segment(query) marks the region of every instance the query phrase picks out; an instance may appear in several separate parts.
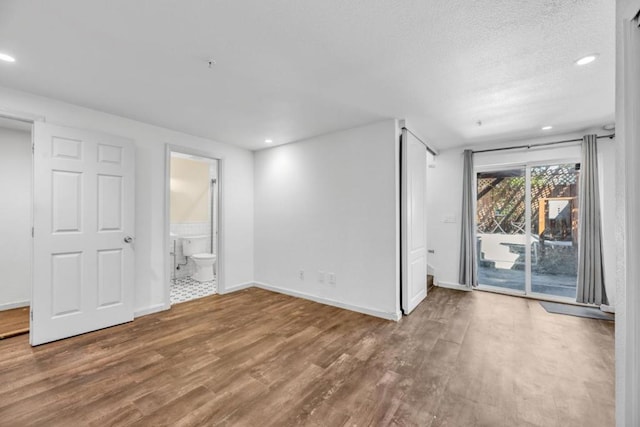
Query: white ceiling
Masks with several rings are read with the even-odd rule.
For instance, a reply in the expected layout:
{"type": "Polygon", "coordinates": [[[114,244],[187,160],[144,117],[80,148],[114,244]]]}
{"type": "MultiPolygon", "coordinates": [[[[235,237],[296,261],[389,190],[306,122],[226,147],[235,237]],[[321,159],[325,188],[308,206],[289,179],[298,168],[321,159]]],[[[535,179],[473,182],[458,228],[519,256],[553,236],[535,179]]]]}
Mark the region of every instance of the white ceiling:
{"type": "Polygon", "coordinates": [[[543,125],[554,125],[553,133],[567,133],[614,121],[615,2],[608,0],[438,0],[219,0],[140,0],[3,0],[0,4],[0,50],[16,56],[15,64],[0,63],[0,84],[181,131],[253,149],[265,148],[264,138],[272,138],[276,145],[389,117],[406,118],[413,129],[440,149],[467,144],[539,136],[543,125]],[[599,61],[583,67],[574,66],[574,60],[593,52],[600,53],[599,61]],[[218,62],[211,70],[205,61],[211,56],[218,62]]]}

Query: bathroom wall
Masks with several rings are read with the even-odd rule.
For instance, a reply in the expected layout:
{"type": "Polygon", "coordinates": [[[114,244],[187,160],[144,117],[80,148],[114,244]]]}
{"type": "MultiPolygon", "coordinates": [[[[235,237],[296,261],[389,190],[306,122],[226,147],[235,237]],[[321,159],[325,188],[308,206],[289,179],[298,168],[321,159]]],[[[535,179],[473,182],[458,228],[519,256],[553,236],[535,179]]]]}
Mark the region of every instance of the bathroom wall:
{"type": "MultiPolygon", "coordinates": [[[[216,228],[216,217],[211,221],[212,208],[211,204],[214,200],[210,197],[211,179],[217,179],[217,162],[206,159],[202,161],[182,157],[178,155],[172,155],[171,176],[171,192],[170,196],[171,218],[170,229],[171,233],[177,236],[185,236],[204,235],[208,236],[208,251],[216,254],[217,240],[217,232],[213,242],[213,249],[211,243],[212,224],[216,228]]],[[[175,269],[172,256],[171,261],[174,278],[182,278],[191,276],[195,271],[195,263],[183,255],[181,239],[173,237],[171,242],[176,244],[171,249],[175,253],[176,265],[181,264],[179,269],[175,269]]],[[[217,193],[214,197],[217,203],[217,193]]]]}
{"type": "Polygon", "coordinates": [[[176,156],[172,155],[171,159],[170,174],[170,217],[171,223],[202,223],[209,221],[209,197],[210,189],[209,166],[206,162],[176,156]]]}
{"type": "Polygon", "coordinates": [[[0,235],[3,242],[0,246],[0,310],[29,305],[31,286],[31,265],[30,261],[31,251],[31,133],[26,131],[11,129],[0,127],[0,196],[0,235]]]}
{"type": "Polygon", "coordinates": [[[221,227],[225,234],[224,247],[220,249],[224,254],[225,269],[221,270],[223,287],[222,292],[249,285],[253,280],[253,155],[251,151],[213,140],[194,136],[52,99],[6,88],[0,87],[0,110],[45,117],[47,122],[122,136],[135,141],[136,155],[136,247],[135,310],[137,316],[167,308],[166,291],[169,279],[165,249],[166,232],[165,227],[165,166],[166,144],[186,147],[208,153],[214,157],[223,159],[224,167],[220,181],[225,183],[226,190],[222,207],[224,215],[221,227]]]}

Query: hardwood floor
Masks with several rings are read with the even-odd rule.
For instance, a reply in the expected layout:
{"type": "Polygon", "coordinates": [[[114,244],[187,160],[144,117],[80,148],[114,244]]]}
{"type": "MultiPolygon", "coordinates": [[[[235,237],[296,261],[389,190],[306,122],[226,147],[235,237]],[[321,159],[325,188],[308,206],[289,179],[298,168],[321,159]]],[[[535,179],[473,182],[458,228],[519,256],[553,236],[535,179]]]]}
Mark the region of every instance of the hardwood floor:
{"type": "Polygon", "coordinates": [[[258,289],[250,289],[223,296],[217,295],[174,306],[170,311],[142,317],[130,323],[31,349],[26,335],[0,341],[0,426],[140,425],[319,426],[365,425],[468,426],[614,426],[614,330],[612,322],[549,314],[536,301],[480,292],[467,293],[435,288],[413,314],[395,323],[258,289]]]}
{"type": "Polygon", "coordinates": [[[29,307],[22,307],[8,310],[0,311],[0,340],[19,335],[29,333],[29,307]]]}

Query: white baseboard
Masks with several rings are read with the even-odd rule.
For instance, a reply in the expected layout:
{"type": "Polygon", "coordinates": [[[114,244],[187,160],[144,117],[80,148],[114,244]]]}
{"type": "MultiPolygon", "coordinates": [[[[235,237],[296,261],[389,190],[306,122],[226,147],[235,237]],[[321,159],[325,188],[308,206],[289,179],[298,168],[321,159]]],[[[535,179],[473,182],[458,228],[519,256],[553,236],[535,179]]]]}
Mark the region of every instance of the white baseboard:
{"type": "Polygon", "coordinates": [[[604,304],[600,306],[601,311],[609,313],[615,313],[615,306],[609,305],[604,305],[604,304]]]}
{"type": "MultiPolygon", "coordinates": [[[[230,293],[253,287],[256,287],[267,290],[324,304],[381,318],[388,320],[398,321],[402,316],[400,312],[394,313],[385,312],[355,305],[344,303],[326,298],[275,286],[260,282],[246,282],[225,289],[224,294],[230,293]]],[[[170,305],[161,303],[152,306],[134,311],[134,318],[170,309],[170,305]]]]}
{"type": "Polygon", "coordinates": [[[166,310],[168,310],[171,306],[164,303],[160,303],[155,305],[154,305],[144,308],[135,310],[134,313],[134,318],[136,318],[147,315],[166,310]]]}
{"type": "Polygon", "coordinates": [[[255,282],[253,286],[263,289],[291,296],[309,300],[323,304],[340,308],[389,320],[398,321],[402,317],[400,312],[392,313],[386,312],[341,302],[326,298],[275,286],[260,282],[255,282]]]}
{"type": "Polygon", "coordinates": [[[20,301],[16,302],[0,304],[0,311],[8,310],[16,308],[20,308],[29,306],[31,302],[27,301],[20,301]]]}
{"type": "Polygon", "coordinates": [[[468,291],[466,292],[473,290],[466,286],[459,284],[450,282],[434,281],[434,284],[439,287],[457,290],[464,291],[468,291]]]}
{"type": "Polygon", "coordinates": [[[226,287],[224,291],[225,292],[219,292],[221,295],[230,293],[249,288],[254,286],[254,282],[247,282],[235,285],[234,285],[230,287],[226,287]]]}

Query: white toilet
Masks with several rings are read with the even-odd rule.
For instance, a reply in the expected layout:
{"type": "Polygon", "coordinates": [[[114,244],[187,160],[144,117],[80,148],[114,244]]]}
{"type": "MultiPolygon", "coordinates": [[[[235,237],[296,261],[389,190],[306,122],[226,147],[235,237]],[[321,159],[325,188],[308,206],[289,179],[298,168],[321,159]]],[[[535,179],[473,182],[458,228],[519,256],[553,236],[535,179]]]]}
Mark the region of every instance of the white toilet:
{"type": "Polygon", "coordinates": [[[184,256],[191,258],[195,264],[196,271],[191,277],[195,280],[201,282],[214,281],[214,272],[213,267],[216,260],[216,255],[207,252],[208,244],[211,236],[203,235],[198,236],[192,236],[184,237],[182,244],[184,256]]]}

